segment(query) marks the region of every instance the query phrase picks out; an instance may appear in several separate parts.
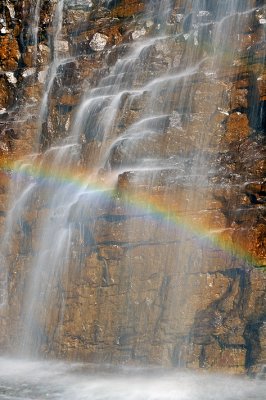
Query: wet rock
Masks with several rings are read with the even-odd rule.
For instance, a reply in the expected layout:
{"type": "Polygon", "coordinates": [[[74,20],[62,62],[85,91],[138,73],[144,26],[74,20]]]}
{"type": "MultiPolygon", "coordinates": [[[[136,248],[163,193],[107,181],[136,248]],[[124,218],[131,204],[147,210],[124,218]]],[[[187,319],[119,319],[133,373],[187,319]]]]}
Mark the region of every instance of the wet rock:
{"type": "Polygon", "coordinates": [[[117,245],[105,246],[99,246],[98,249],[98,254],[99,258],[104,258],[105,260],[118,259],[122,259],[122,258],[124,255],[124,249],[116,244],[117,245]]]}
{"type": "Polygon", "coordinates": [[[232,110],[239,109],[247,109],[248,107],[248,90],[246,89],[234,89],[236,90],[232,90],[231,107],[232,110]]]}
{"type": "Polygon", "coordinates": [[[36,72],[36,68],[32,67],[30,68],[24,69],[22,73],[23,78],[27,78],[35,74],[36,72]]]}
{"type": "Polygon", "coordinates": [[[0,36],[0,70],[5,71],[12,71],[16,70],[18,66],[18,62],[20,57],[20,53],[18,43],[16,39],[11,36],[7,35],[5,36],[0,36]]]}
{"type": "Polygon", "coordinates": [[[12,90],[8,81],[10,79],[7,77],[2,75],[1,77],[0,75],[0,107],[1,109],[5,109],[9,107],[12,103],[13,95],[12,90]]]}
{"type": "Polygon", "coordinates": [[[67,58],[67,57],[69,54],[69,46],[68,41],[64,40],[58,40],[56,50],[58,54],[58,57],[63,58],[67,58]]]}
{"type": "Polygon", "coordinates": [[[34,46],[28,46],[25,53],[23,55],[23,61],[25,65],[25,66],[29,67],[33,67],[35,66],[36,56],[36,47],[34,46]]]}
{"type": "Polygon", "coordinates": [[[264,75],[260,75],[257,79],[258,88],[260,97],[261,100],[264,101],[266,100],[266,72],[264,75]]]}
{"type": "Polygon", "coordinates": [[[237,112],[230,115],[227,122],[227,130],[225,138],[225,140],[229,142],[238,141],[247,138],[250,132],[250,130],[248,118],[246,114],[243,114],[239,112],[237,112]]]}
{"type": "MultiPolygon", "coordinates": [[[[212,50],[208,46],[218,3],[208,0],[193,18],[187,1],[176,0],[165,31],[174,34],[171,38],[158,39],[147,49],[142,50],[139,62],[134,67],[139,74],[132,87],[146,89],[133,98],[126,91],[122,96],[112,137],[102,146],[103,135],[94,122],[102,122],[102,108],[94,115],[95,119],[79,132],[82,151],[71,173],[82,165],[87,172],[97,164],[100,154],[109,154],[105,168],[98,176],[96,186],[105,185],[109,178],[118,177],[116,190],[91,203],[85,197],[72,206],[67,224],[71,224],[72,238],[68,269],[52,292],[51,301],[54,305],[43,327],[44,334],[51,342],[43,344],[42,351],[63,357],[108,362],[151,363],[169,366],[183,365],[191,368],[228,371],[234,373],[257,372],[265,362],[265,345],[264,312],[265,274],[261,268],[265,263],[265,182],[265,157],[261,135],[263,126],[252,123],[257,116],[252,105],[255,98],[263,117],[265,94],[265,69],[262,61],[266,51],[263,43],[265,11],[260,10],[243,17],[243,23],[239,28],[236,54],[221,60],[222,67],[217,74],[213,72],[212,50]],[[141,128],[135,131],[138,137],[117,139],[152,106],[154,114],[164,114],[151,125],[153,133],[145,136],[141,128]],[[193,56],[202,61],[198,71],[173,82],[158,81],[151,87],[150,82],[167,74],[178,75],[193,56]],[[139,171],[139,161],[154,159],[155,170],[139,171]],[[64,319],[59,314],[62,292],[64,296],[64,319]],[[208,25],[191,36],[195,24],[208,25]],[[201,166],[193,171],[193,163],[199,160],[201,166]],[[205,37],[204,46],[198,46],[198,41],[205,37]],[[169,104],[165,105],[167,96],[171,97],[169,104]],[[188,33],[185,37],[178,34],[183,31],[188,33]],[[150,90],[157,94],[151,99],[150,90]]],[[[114,63],[130,51],[129,42],[133,39],[136,43],[160,27],[151,9],[147,20],[141,17],[146,2],[133,0],[110,1],[66,0],[62,28],[57,49],[61,56],[74,56],[59,66],[51,88],[41,139],[48,146],[56,144],[66,135],[74,119],[75,109],[88,87],[94,88],[101,78],[107,77],[114,63]]],[[[8,24],[2,26],[0,61],[3,74],[0,78],[0,103],[3,110],[2,118],[8,123],[0,132],[1,162],[36,152],[36,138],[39,133],[37,119],[47,68],[53,49],[48,45],[55,2],[42,1],[37,47],[27,33],[31,3],[19,1],[7,14],[8,24]],[[25,102],[27,114],[22,107],[10,113],[15,89],[19,105],[25,102]],[[12,126],[8,121],[15,117],[22,121],[12,126]],[[15,27],[13,11],[21,20],[15,27]]],[[[42,224],[49,216],[49,189],[43,185],[32,201],[30,209],[24,210],[22,218],[14,233],[14,242],[8,248],[10,307],[9,347],[16,339],[25,281],[29,278],[29,266],[40,247],[38,240],[42,224]]],[[[7,205],[8,177],[0,175],[0,227],[4,233],[7,205]]],[[[4,326],[0,337],[6,342],[7,330],[4,326]]],[[[159,2],[153,2],[154,10],[159,2]]]]}
{"type": "Polygon", "coordinates": [[[145,10],[144,9],[145,5],[143,1],[135,0],[122,0],[118,6],[112,9],[112,14],[110,14],[114,17],[118,17],[119,18],[133,16],[133,15],[141,12],[145,10]]]}
{"type": "Polygon", "coordinates": [[[135,40],[143,36],[145,36],[146,32],[146,29],[144,28],[137,30],[132,33],[132,39],[135,40]]]}
{"type": "Polygon", "coordinates": [[[105,47],[107,43],[108,39],[108,37],[107,36],[100,33],[95,33],[93,36],[92,40],[89,43],[91,49],[97,52],[98,51],[102,51],[105,47]]]}
{"type": "Polygon", "coordinates": [[[44,43],[40,43],[38,47],[38,65],[43,66],[47,66],[49,63],[51,55],[50,56],[50,51],[49,47],[45,44],[44,43]]]}
{"type": "Polygon", "coordinates": [[[256,204],[262,204],[265,202],[266,190],[266,183],[254,182],[250,182],[245,185],[244,190],[251,202],[251,203],[256,204]]]}

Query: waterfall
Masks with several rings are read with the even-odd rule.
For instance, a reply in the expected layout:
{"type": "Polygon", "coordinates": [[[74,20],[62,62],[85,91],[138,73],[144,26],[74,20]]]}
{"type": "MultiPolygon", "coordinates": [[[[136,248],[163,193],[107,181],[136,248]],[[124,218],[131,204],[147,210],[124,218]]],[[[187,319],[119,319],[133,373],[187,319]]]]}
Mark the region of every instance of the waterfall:
{"type": "Polygon", "coordinates": [[[32,51],[34,60],[32,65],[36,66],[37,57],[38,43],[38,35],[40,19],[40,12],[41,0],[36,0],[31,6],[30,15],[32,18],[29,25],[28,39],[28,43],[33,47],[31,51],[32,51]]]}
{"type": "MultiPolygon", "coordinates": [[[[10,190],[12,194],[1,251],[0,297],[1,307],[8,309],[12,301],[7,292],[12,292],[8,278],[10,253],[17,252],[23,261],[23,271],[19,270],[16,293],[19,310],[10,345],[22,356],[54,355],[75,357],[87,359],[121,362],[131,360],[156,364],[185,366],[194,349],[191,341],[195,307],[189,300],[198,290],[203,277],[212,288],[212,273],[208,274],[204,262],[204,248],[212,255],[219,267],[223,262],[235,266],[237,257],[226,254],[209,239],[214,231],[225,230],[221,214],[216,211],[212,191],[217,179],[215,165],[220,149],[224,117],[230,110],[227,88],[221,77],[225,70],[242,62],[238,29],[254,11],[254,2],[246,0],[191,0],[186,2],[186,7],[177,13],[173,1],[149,1],[141,22],[144,26],[131,33],[132,43],[120,47],[122,54],[113,65],[99,70],[99,78],[89,80],[79,103],[59,140],[45,140],[52,94],[61,68],[76,60],[75,55],[61,54],[60,45],[64,29],[64,18],[69,2],[58,0],[53,20],[51,48],[53,57],[46,77],[44,94],[41,101],[38,140],[43,152],[31,155],[15,163],[10,190]],[[82,313],[91,305],[91,315],[84,317],[82,313]],[[191,283],[197,272],[200,281],[191,283]],[[145,267],[149,258],[151,271],[145,267]],[[193,228],[200,223],[205,229],[193,228]],[[75,301],[75,308],[71,309],[71,300],[75,301]],[[15,235],[21,238],[18,246],[15,235]],[[148,244],[146,249],[141,248],[143,243],[148,244]],[[75,343],[81,343],[81,351],[75,343]]],[[[36,47],[39,20],[37,16],[31,29],[36,47]]],[[[41,2],[37,1],[34,9],[37,15],[41,2]]],[[[218,286],[217,293],[222,296],[224,291],[218,286]]],[[[103,2],[108,9],[112,2],[103,2]]],[[[106,52],[106,60],[110,54],[112,49],[106,52]]]]}

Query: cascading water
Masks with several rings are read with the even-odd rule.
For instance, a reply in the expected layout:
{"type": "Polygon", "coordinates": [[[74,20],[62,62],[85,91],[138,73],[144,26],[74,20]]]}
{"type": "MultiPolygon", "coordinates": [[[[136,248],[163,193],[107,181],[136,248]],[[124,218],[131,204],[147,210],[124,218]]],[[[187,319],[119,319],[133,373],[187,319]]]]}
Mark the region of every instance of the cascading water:
{"type": "MultiPolygon", "coordinates": [[[[16,166],[19,172],[18,177],[13,179],[10,191],[12,195],[10,210],[8,214],[5,232],[1,245],[1,268],[2,272],[1,281],[1,299],[2,307],[5,308],[7,304],[8,276],[8,271],[7,260],[12,252],[12,237],[14,229],[18,225],[24,233],[28,230],[28,226],[23,217],[28,211],[39,188],[36,182],[25,182],[19,175],[24,173],[34,162],[38,156],[34,154],[28,157],[28,159],[18,162],[16,166]]],[[[59,47],[58,43],[62,26],[62,18],[64,1],[59,0],[56,4],[52,27],[53,31],[52,39],[50,44],[53,49],[52,60],[49,70],[46,74],[46,83],[43,96],[40,107],[37,141],[38,143],[43,122],[46,120],[49,95],[55,78],[57,69],[60,64],[64,62],[59,53],[59,47]]],[[[35,48],[32,50],[34,59],[33,65],[35,66],[37,61],[38,41],[38,26],[40,19],[40,12],[41,2],[38,0],[31,7],[33,21],[29,33],[29,43],[35,48]]],[[[21,248],[22,254],[25,253],[25,244],[22,239],[21,248]]]]}
{"type": "MultiPolygon", "coordinates": [[[[11,341],[15,354],[32,357],[48,355],[118,363],[129,362],[177,366],[194,366],[189,361],[194,353],[192,323],[196,308],[189,300],[193,274],[207,275],[203,264],[205,247],[213,247],[206,237],[199,244],[194,230],[187,226],[200,220],[213,231],[220,230],[220,220],[213,212],[210,188],[216,175],[213,166],[220,145],[222,116],[228,113],[229,108],[225,85],[218,78],[226,68],[239,62],[239,39],[236,34],[244,20],[255,11],[254,1],[228,0],[211,2],[207,0],[188,0],[182,14],[172,14],[173,1],[150,1],[147,7],[145,26],[153,26],[150,34],[144,29],[137,31],[136,39],[110,69],[94,86],[91,82],[77,109],[65,138],[41,154],[35,154],[17,163],[11,190],[13,197],[7,219],[6,232],[1,248],[1,308],[8,308],[8,257],[14,251],[13,236],[19,231],[22,239],[19,252],[23,256],[24,270],[16,292],[21,291],[20,308],[11,341]],[[171,207],[178,210],[182,218],[173,218],[171,207]],[[178,29],[168,22],[172,17],[178,22],[178,29]],[[28,224],[29,216],[34,213],[34,225],[28,224]],[[149,200],[152,196],[160,202],[159,207],[149,200]],[[151,271],[146,270],[146,259],[150,259],[151,271]],[[158,218],[158,211],[163,210],[164,219],[158,218]],[[83,315],[90,306],[90,315],[83,315]],[[150,246],[142,251],[141,244],[150,246]]],[[[82,366],[51,365],[59,374],[55,385],[49,374],[44,373],[42,365],[32,362],[26,368],[37,368],[37,375],[49,380],[48,398],[110,398],[221,399],[229,399],[231,394],[226,390],[214,395],[215,388],[207,381],[208,388],[202,394],[194,377],[179,376],[180,384],[186,388],[178,390],[176,376],[164,377],[157,393],[153,388],[154,376],[146,383],[140,378],[134,378],[130,384],[141,387],[129,394],[123,376],[118,379],[118,394],[105,396],[104,384],[113,392],[112,378],[97,375],[92,386],[76,373],[82,366]],[[67,385],[61,374],[70,378],[67,385]],[[186,389],[192,383],[193,389],[186,389]]],[[[63,21],[64,1],[58,0],[53,25],[53,56],[40,109],[39,140],[43,141],[42,127],[47,124],[49,99],[60,68],[72,60],[61,57],[58,50],[63,21]]],[[[234,381],[237,389],[235,399],[262,398],[263,382],[256,388],[234,381]]],[[[29,390],[21,396],[43,396],[43,387],[36,391],[36,383],[26,379],[18,368],[16,374],[17,384],[25,383],[29,390]]],[[[10,385],[10,375],[7,371],[3,376],[3,385],[10,385]]],[[[17,387],[10,391],[10,398],[18,398],[17,387]]],[[[208,287],[213,285],[211,275],[207,274],[208,287]]],[[[216,377],[218,386],[228,384],[216,377]]],[[[36,33],[38,22],[32,27],[32,35],[36,33]]],[[[235,257],[228,256],[229,262],[234,265],[235,257]]],[[[194,288],[197,293],[199,284],[195,281],[194,288]]],[[[37,0],[35,11],[41,5],[37,0]]],[[[204,359],[203,350],[199,358],[204,359]]]]}

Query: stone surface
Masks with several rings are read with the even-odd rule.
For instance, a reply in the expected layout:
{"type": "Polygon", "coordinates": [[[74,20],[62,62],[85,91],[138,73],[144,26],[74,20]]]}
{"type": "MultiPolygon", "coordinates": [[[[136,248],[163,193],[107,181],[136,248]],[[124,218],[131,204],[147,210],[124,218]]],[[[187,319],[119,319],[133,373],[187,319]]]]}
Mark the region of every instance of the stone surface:
{"type": "Polygon", "coordinates": [[[95,33],[92,38],[92,39],[89,44],[92,50],[97,51],[102,51],[105,47],[107,43],[108,39],[108,36],[99,33],[95,33]]]}
{"type": "MultiPolygon", "coordinates": [[[[246,17],[240,28],[237,45],[238,49],[231,65],[225,56],[216,75],[211,72],[212,62],[207,56],[200,71],[173,86],[171,104],[164,108],[167,84],[159,86],[153,103],[154,111],[165,110],[160,127],[164,133],[140,137],[136,146],[130,147],[125,140],[113,147],[108,160],[111,170],[123,169],[118,178],[116,190],[104,204],[99,203],[94,209],[81,199],[71,210],[70,219],[74,230],[67,270],[51,293],[51,308],[45,318],[40,304],[39,326],[43,333],[41,352],[48,355],[90,361],[178,366],[235,373],[259,373],[266,361],[265,298],[266,229],[265,224],[265,155],[263,134],[265,130],[265,77],[264,14],[262,9],[246,17]],[[175,161],[175,169],[164,168],[156,173],[141,174],[136,167],[142,157],[175,161]],[[200,157],[210,170],[202,188],[195,179],[188,181],[183,178],[192,172],[192,163],[200,157]],[[64,317],[60,313],[62,292],[64,299],[64,317]],[[189,117],[186,111],[190,106],[192,111],[189,117]]],[[[32,9],[29,1],[18,1],[8,12],[7,25],[2,27],[0,38],[0,105],[2,110],[0,128],[0,161],[6,170],[13,160],[23,157],[38,151],[36,139],[40,135],[42,151],[67,136],[78,105],[87,87],[96,87],[100,79],[108,76],[113,65],[128,52],[130,41],[137,42],[160,28],[151,13],[144,19],[144,1],[124,0],[110,3],[78,0],[65,3],[62,28],[57,49],[62,57],[72,57],[57,67],[57,75],[51,85],[47,115],[41,129],[38,121],[47,68],[55,50],[49,47],[55,1],[42,1],[37,47],[31,40],[27,21],[32,21],[32,9]]],[[[29,266],[40,246],[38,239],[42,223],[49,214],[49,189],[44,188],[35,194],[33,205],[23,211],[21,223],[16,225],[13,242],[8,247],[9,278],[8,283],[9,299],[8,310],[0,311],[1,349],[13,349],[20,331],[20,314],[25,285],[31,273],[29,266]]],[[[177,75],[192,53],[200,59],[203,54],[210,55],[210,48],[198,48],[196,38],[189,38],[189,17],[185,16],[187,1],[175,0],[166,28],[177,36],[155,42],[147,52],[143,52],[137,70],[139,80],[131,85],[137,88],[169,72],[177,75]]],[[[105,149],[100,148],[102,137],[81,131],[81,159],[76,163],[87,171],[118,136],[137,120],[144,108],[149,106],[148,94],[144,92],[129,102],[125,93],[116,126],[105,149]]],[[[0,177],[0,231],[4,236],[9,194],[9,175],[2,171],[0,177]]],[[[205,14],[198,15],[198,22],[208,23],[214,10],[212,2],[206,2],[205,14]]],[[[106,182],[109,172],[103,168],[97,184],[106,182]]],[[[253,7],[260,7],[254,0],[253,7]]]]}

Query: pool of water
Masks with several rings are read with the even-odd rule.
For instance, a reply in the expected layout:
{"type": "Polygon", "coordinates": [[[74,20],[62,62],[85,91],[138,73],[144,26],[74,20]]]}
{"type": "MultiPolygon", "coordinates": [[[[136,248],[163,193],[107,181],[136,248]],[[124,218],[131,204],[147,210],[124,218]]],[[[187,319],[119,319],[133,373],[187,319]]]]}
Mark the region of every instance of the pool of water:
{"type": "Polygon", "coordinates": [[[110,366],[94,366],[82,364],[46,361],[36,361],[0,358],[0,399],[11,400],[51,399],[70,400],[264,400],[266,392],[266,381],[220,375],[200,373],[198,374],[174,370],[146,369],[130,368],[126,367],[114,368],[110,366]]]}

